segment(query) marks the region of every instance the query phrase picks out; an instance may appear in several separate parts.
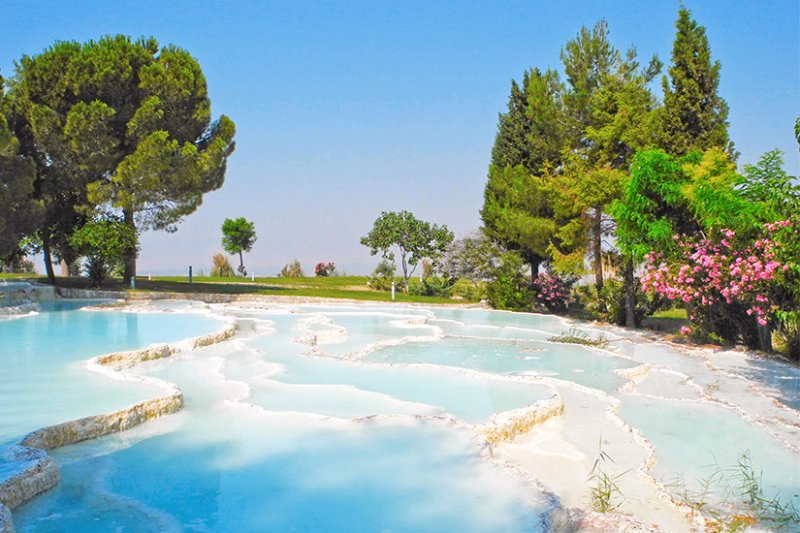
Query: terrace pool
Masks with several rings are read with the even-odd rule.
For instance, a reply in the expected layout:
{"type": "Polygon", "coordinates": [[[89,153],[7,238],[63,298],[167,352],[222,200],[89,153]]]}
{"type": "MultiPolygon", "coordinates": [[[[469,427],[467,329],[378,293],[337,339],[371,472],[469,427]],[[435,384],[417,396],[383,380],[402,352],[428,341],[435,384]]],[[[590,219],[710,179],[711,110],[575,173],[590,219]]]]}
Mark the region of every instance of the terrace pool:
{"type": "Polygon", "coordinates": [[[698,523],[669,501],[669,488],[661,484],[674,475],[689,480],[705,476],[710,460],[726,467],[746,451],[763,475],[764,493],[776,492],[800,509],[800,414],[793,406],[791,389],[774,387],[776,375],[794,376],[792,368],[748,359],[743,355],[680,351],[619,329],[571,323],[557,317],[476,310],[407,308],[398,306],[284,305],[261,303],[235,305],[142,306],[137,312],[55,308],[30,317],[0,321],[0,351],[11,374],[0,377],[0,442],[10,444],[37,427],[124,406],[158,394],[159,384],[173,383],[183,392],[184,410],[117,433],[50,451],[62,471],[57,487],[12,509],[16,531],[423,531],[549,531],[556,508],[591,507],[587,477],[601,450],[613,458],[609,473],[620,473],[621,510],[667,531],[691,531],[698,523]],[[235,337],[103,375],[86,369],[87,357],[202,335],[223,327],[222,316],[238,325],[235,337]],[[548,341],[575,326],[611,341],[605,350],[548,341]]]}

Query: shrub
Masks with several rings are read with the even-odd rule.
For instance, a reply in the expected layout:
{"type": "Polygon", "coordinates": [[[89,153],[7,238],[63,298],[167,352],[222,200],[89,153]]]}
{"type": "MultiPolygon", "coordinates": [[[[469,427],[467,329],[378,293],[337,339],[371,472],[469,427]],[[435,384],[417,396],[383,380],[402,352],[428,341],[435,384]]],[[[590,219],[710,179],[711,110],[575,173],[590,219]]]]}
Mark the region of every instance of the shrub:
{"type": "Polygon", "coordinates": [[[455,283],[455,278],[435,277],[423,278],[422,282],[410,284],[408,290],[409,294],[422,296],[451,297],[453,286],[455,283]]]}
{"type": "Polygon", "coordinates": [[[572,301],[571,288],[577,279],[573,276],[561,276],[552,272],[545,272],[538,274],[531,284],[536,298],[536,302],[541,306],[552,312],[561,312],[566,310],[568,306],[572,301]]]}
{"type": "Polygon", "coordinates": [[[452,288],[452,293],[453,297],[460,298],[471,301],[480,301],[487,298],[487,290],[485,282],[471,280],[467,278],[463,278],[456,281],[452,288]]]}
{"type": "MultiPolygon", "coordinates": [[[[625,287],[623,280],[613,278],[605,281],[601,294],[602,301],[605,305],[605,311],[600,305],[596,305],[594,312],[596,318],[622,326],[626,323],[625,287]]],[[[643,292],[640,280],[634,279],[635,301],[634,315],[636,327],[640,326],[644,318],[667,306],[667,300],[657,294],[648,294],[643,292]]]]}
{"type": "Polygon", "coordinates": [[[368,277],[367,285],[373,289],[381,291],[387,291],[391,290],[392,282],[396,282],[396,287],[402,287],[402,279],[395,276],[396,265],[392,262],[385,260],[380,262],[374,270],[372,275],[368,277]]]}
{"type": "Polygon", "coordinates": [[[499,265],[493,269],[491,281],[487,285],[487,298],[491,306],[497,309],[518,310],[530,310],[532,306],[533,295],[530,286],[523,273],[524,263],[521,257],[513,252],[506,252],[500,258],[499,265]]]}
{"type": "Polygon", "coordinates": [[[735,342],[739,336],[751,348],[761,346],[767,349],[763,328],[776,324],[781,328],[784,324],[781,318],[798,310],[797,297],[800,292],[800,266],[797,261],[800,249],[800,217],[793,217],[787,220],[764,225],[761,238],[755,239],[739,236],[732,230],[724,229],[710,233],[708,238],[690,238],[675,236],[678,251],[673,258],[651,252],[647,257],[647,271],[642,280],[644,290],[652,290],[670,300],[681,302],[687,306],[693,333],[699,337],[718,338],[728,342],[735,342]]]}
{"type": "Polygon", "coordinates": [[[293,278],[304,277],[300,261],[298,259],[294,259],[293,261],[283,267],[279,274],[280,277],[288,277],[293,278]]]}
{"type": "Polygon", "coordinates": [[[335,268],[335,264],[332,262],[320,262],[315,265],[315,275],[321,277],[326,277],[334,275],[335,268]]]}
{"type": "Polygon", "coordinates": [[[212,259],[213,265],[209,274],[213,277],[231,277],[235,276],[235,272],[229,262],[228,257],[221,253],[214,255],[212,259]]]}

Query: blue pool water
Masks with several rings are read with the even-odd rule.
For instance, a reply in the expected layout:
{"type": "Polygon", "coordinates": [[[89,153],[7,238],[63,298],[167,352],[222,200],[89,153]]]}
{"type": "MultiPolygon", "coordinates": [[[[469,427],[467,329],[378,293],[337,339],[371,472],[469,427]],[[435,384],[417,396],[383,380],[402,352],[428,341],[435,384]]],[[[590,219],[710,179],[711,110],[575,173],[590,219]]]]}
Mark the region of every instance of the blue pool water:
{"type": "MultiPolygon", "coordinates": [[[[127,431],[52,451],[62,470],[62,482],[53,490],[13,510],[17,531],[541,531],[543,518],[554,504],[550,496],[515,470],[482,458],[486,443],[477,429],[492,422],[496,414],[521,409],[552,397],[556,390],[581,390],[581,399],[601,406],[596,411],[581,404],[564,406],[580,420],[581,408],[615,424],[603,407],[616,400],[621,420],[639,429],[657,448],[656,478],[701,476],[711,457],[725,464],[748,447],[755,465],[763,470],[766,488],[795,496],[800,482],[795,468],[800,456],[732,411],[704,402],[677,402],[668,386],[648,395],[622,390],[628,382],[618,371],[642,365],[674,368],[714,391],[717,377],[703,360],[676,353],[665,346],[622,343],[614,330],[604,332],[615,344],[606,352],[547,341],[573,326],[558,317],[473,310],[384,307],[300,306],[218,310],[242,321],[236,339],[136,366],[131,374],[174,382],[185,394],[185,410],[127,431]]],[[[0,428],[11,439],[46,423],[119,407],[153,395],[148,386],[87,372],[84,362],[90,356],[199,335],[220,328],[220,321],[179,308],[167,313],[88,312],[64,309],[0,323],[0,350],[13,375],[0,377],[0,428]],[[50,393],[72,400],[48,400],[50,393]]],[[[580,457],[596,452],[599,433],[566,430],[557,437],[582,439],[567,445],[572,452],[557,457],[580,457]]],[[[589,336],[600,333],[596,326],[583,326],[589,336]]],[[[575,483],[585,484],[589,472],[581,472],[575,483]]],[[[688,377],[674,378],[686,392],[688,377]]],[[[559,419],[547,430],[558,432],[559,419]]]]}
{"type": "Polygon", "coordinates": [[[136,349],[157,342],[169,342],[210,333],[223,327],[222,321],[194,313],[145,313],[78,310],[93,302],[42,302],[42,311],[36,315],[17,318],[0,318],[0,400],[0,444],[6,443],[40,427],[117,409],[158,395],[158,389],[148,385],[105,378],[87,370],[85,362],[92,357],[112,352],[136,349]]]}

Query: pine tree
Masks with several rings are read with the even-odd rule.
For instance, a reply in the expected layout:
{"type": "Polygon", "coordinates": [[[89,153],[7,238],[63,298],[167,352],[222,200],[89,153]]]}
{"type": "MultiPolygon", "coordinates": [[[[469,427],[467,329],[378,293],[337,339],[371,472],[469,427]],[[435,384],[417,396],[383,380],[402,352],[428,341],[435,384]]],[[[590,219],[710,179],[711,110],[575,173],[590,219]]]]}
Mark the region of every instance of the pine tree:
{"type": "Polygon", "coordinates": [[[484,204],[481,214],[487,236],[507,249],[517,251],[530,266],[532,276],[536,275],[540,264],[548,258],[547,248],[555,231],[555,227],[548,188],[543,180],[545,168],[559,163],[563,146],[563,112],[560,99],[561,85],[556,71],[534,69],[524,73],[522,87],[513,80],[508,103],[508,112],[499,116],[498,130],[492,152],[492,161],[484,194],[484,204]]]}
{"type": "Polygon", "coordinates": [[[676,24],[677,32],[672,51],[672,62],[667,75],[662,78],[664,105],[661,120],[661,135],[660,144],[668,153],[679,156],[693,150],[704,150],[715,147],[722,148],[731,156],[735,156],[728,134],[728,106],[718,93],[720,61],[713,61],[705,29],[692,19],[690,11],[681,6],[676,24]]]}

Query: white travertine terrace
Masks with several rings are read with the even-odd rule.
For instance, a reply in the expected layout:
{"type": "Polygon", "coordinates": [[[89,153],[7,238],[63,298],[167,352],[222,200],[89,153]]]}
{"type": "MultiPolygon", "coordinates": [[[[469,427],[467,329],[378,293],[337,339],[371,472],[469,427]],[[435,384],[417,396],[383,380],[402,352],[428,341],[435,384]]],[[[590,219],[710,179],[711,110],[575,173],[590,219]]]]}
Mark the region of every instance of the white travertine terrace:
{"type": "MultiPolygon", "coordinates": [[[[167,389],[168,394],[110,413],[95,415],[50,426],[31,432],[7,451],[5,459],[14,462],[25,462],[26,467],[0,483],[0,533],[13,533],[14,529],[10,510],[59,484],[60,476],[58,466],[46,451],[71,444],[126,430],[153,419],[176,412],[183,407],[183,395],[178,386],[158,379],[167,389]]],[[[221,342],[234,337],[236,330],[235,324],[230,324],[221,331],[180,342],[160,344],[139,350],[110,354],[90,359],[88,366],[95,364],[119,371],[145,361],[167,357],[187,348],[197,348],[221,342]]]]}
{"type": "MultiPolygon", "coordinates": [[[[485,459],[504,465],[558,495],[556,507],[545,518],[547,527],[553,531],[651,532],[659,529],[647,524],[656,522],[671,532],[703,530],[701,518],[672,500],[667,489],[655,480],[651,471],[656,459],[656,448],[638,429],[625,424],[618,414],[620,400],[596,389],[549,377],[525,376],[522,381],[551,385],[554,395],[529,406],[496,414],[490,422],[470,427],[487,442],[485,459]],[[618,471],[632,470],[619,481],[623,494],[634,496],[619,509],[624,513],[634,513],[638,518],[616,513],[600,514],[578,509],[589,505],[582,491],[587,485],[575,486],[575,480],[585,480],[587,471],[597,457],[597,434],[602,434],[604,450],[617,460],[625,458],[618,471]]],[[[727,408],[764,429],[787,448],[798,450],[800,427],[797,412],[773,400],[735,372],[731,364],[715,366],[713,352],[681,350],[691,359],[691,371],[671,369],[658,360],[616,349],[602,354],[624,358],[637,363],[634,367],[614,371],[627,380],[618,392],[637,396],[659,398],[661,389],[668,389],[670,399],[688,402],[702,402],[727,408]],[[720,385],[720,373],[730,378],[720,385]]],[[[175,385],[173,393],[117,412],[60,424],[31,433],[19,444],[30,447],[32,457],[51,462],[27,476],[30,484],[13,489],[23,501],[48,488],[32,492],[50,482],[54,471],[55,479],[50,486],[58,482],[58,467],[43,450],[126,429],[142,422],[180,409],[184,397],[175,385]]],[[[231,338],[235,332],[230,328],[220,333],[196,339],[187,345],[160,345],[141,350],[97,357],[93,362],[119,371],[142,362],[169,356],[183,349],[203,346],[231,338]]],[[[348,340],[348,329],[329,323],[324,317],[316,316],[302,321],[299,341],[312,346],[307,355],[328,358],[317,346],[348,340]]],[[[434,341],[444,336],[432,326],[432,335],[391,339],[363,348],[345,359],[371,364],[362,360],[363,355],[381,347],[400,343],[434,341]]],[[[0,498],[0,533],[13,532],[8,508],[19,504],[5,502],[0,498]]],[[[251,296],[199,295],[201,300],[212,303],[260,300],[251,296]]],[[[393,321],[393,327],[426,326],[424,317],[393,321]]],[[[93,292],[80,292],[81,297],[103,296],[93,292]]],[[[424,363],[401,366],[433,367],[437,365],[424,363]]],[[[478,375],[482,373],[460,368],[465,374],[478,375]]],[[[5,483],[0,488],[0,496],[6,495],[5,483]]],[[[270,296],[264,302],[281,302],[270,296]]],[[[180,298],[184,295],[166,295],[166,298],[180,298]]],[[[363,417],[364,422],[382,417],[363,417]]]]}

